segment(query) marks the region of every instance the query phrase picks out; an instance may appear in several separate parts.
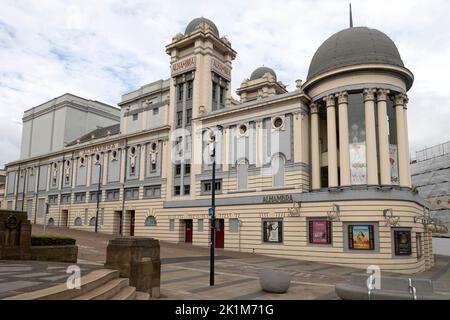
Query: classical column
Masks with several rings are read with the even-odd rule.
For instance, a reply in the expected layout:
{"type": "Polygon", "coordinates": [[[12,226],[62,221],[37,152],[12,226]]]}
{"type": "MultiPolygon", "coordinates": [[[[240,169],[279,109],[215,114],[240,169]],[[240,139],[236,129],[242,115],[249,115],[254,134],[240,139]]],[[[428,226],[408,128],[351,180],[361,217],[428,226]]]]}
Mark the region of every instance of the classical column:
{"type": "Polygon", "coordinates": [[[311,171],[312,175],[311,179],[312,183],[311,185],[313,190],[320,189],[321,185],[320,176],[320,171],[319,136],[319,106],[315,103],[310,104],[311,120],[311,171]]]}
{"type": "Polygon", "coordinates": [[[340,182],[341,186],[351,186],[350,171],[349,141],[348,116],[348,93],[344,91],[336,95],[338,98],[338,108],[339,130],[339,148],[340,182]]]}
{"type": "Polygon", "coordinates": [[[378,177],[377,154],[376,136],[375,121],[375,109],[374,94],[375,90],[371,89],[364,89],[365,120],[366,136],[366,151],[367,173],[367,185],[378,185],[378,177]]]}
{"type": "Polygon", "coordinates": [[[379,155],[380,185],[390,185],[391,183],[390,161],[389,142],[389,132],[387,116],[387,98],[390,90],[383,89],[379,89],[377,92],[378,123],[378,135],[379,151],[379,155]]]}
{"type": "Polygon", "coordinates": [[[328,155],[328,187],[337,187],[338,185],[337,155],[337,148],[336,125],[336,118],[335,97],[333,94],[328,96],[323,99],[326,103],[327,113],[327,133],[328,155]]]}
{"type": "Polygon", "coordinates": [[[402,94],[397,94],[394,99],[394,103],[396,114],[396,118],[398,153],[399,171],[400,187],[410,187],[409,166],[409,158],[407,149],[408,149],[407,145],[408,143],[406,133],[406,127],[404,113],[404,108],[406,95],[402,94]]]}
{"type": "Polygon", "coordinates": [[[408,163],[407,167],[408,173],[407,175],[408,179],[408,185],[411,186],[411,173],[410,158],[409,139],[408,129],[407,112],[407,106],[408,100],[407,96],[405,96],[404,109],[403,113],[404,113],[405,133],[406,148],[406,152],[408,163]]]}

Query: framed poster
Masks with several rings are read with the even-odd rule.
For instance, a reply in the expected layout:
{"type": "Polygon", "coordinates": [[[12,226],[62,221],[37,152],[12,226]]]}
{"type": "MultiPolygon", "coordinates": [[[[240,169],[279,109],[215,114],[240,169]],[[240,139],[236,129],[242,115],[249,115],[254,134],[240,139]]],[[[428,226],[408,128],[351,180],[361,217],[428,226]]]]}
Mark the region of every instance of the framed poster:
{"type": "Polygon", "coordinates": [[[264,242],[277,243],[281,243],[282,241],[282,229],[283,221],[281,220],[263,220],[263,240],[264,242]]]}
{"type": "Polygon", "coordinates": [[[407,230],[394,230],[394,237],[395,251],[395,255],[411,255],[412,251],[411,238],[411,231],[407,230]]]}
{"type": "Polygon", "coordinates": [[[331,221],[323,220],[310,220],[309,223],[309,242],[312,244],[331,244],[331,221]]]}
{"type": "Polygon", "coordinates": [[[349,249],[360,250],[375,250],[374,241],[374,231],[373,225],[348,225],[349,249]]]}
{"type": "Polygon", "coordinates": [[[352,185],[363,184],[367,184],[367,175],[366,152],[366,148],[365,143],[351,143],[350,146],[350,163],[351,183],[352,185]]]}

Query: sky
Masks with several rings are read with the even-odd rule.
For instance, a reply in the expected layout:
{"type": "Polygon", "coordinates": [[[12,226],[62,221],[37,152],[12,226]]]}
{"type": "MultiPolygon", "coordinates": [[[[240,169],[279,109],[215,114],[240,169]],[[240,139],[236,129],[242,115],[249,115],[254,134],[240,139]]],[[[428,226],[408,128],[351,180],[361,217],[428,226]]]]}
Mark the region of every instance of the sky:
{"type": "MultiPolygon", "coordinates": [[[[232,91],[259,66],[264,65],[275,69],[279,80],[288,85],[288,90],[295,90],[295,79],[305,80],[311,58],[320,44],[333,34],[349,26],[348,0],[258,1],[233,0],[219,1],[88,0],[0,0],[0,169],[8,162],[19,159],[23,111],[68,92],[89,99],[101,101],[116,106],[123,94],[151,82],[169,77],[169,58],[164,49],[174,35],[185,30],[186,25],[194,18],[203,16],[215,22],[221,36],[225,34],[238,54],[233,62],[232,91]]],[[[411,152],[450,140],[450,92],[448,84],[450,69],[450,1],[446,0],[352,0],[354,26],[367,26],[384,32],[396,43],[405,66],[414,73],[415,82],[408,94],[408,124],[411,152]]]]}

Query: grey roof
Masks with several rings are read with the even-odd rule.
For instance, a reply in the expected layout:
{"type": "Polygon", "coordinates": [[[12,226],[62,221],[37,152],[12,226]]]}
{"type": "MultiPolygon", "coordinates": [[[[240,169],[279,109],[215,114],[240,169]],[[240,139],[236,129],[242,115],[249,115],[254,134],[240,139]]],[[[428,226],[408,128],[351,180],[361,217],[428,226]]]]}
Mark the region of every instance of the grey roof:
{"type": "Polygon", "coordinates": [[[119,133],[120,133],[120,123],[101,128],[96,129],[82,136],[67,144],[66,146],[73,146],[77,144],[77,140],[80,140],[80,143],[84,143],[93,140],[105,137],[109,135],[115,135],[119,133]],[[94,137],[92,140],[92,135],[94,135],[94,137]]]}
{"type": "Polygon", "coordinates": [[[208,24],[212,29],[213,33],[218,37],[219,37],[219,33],[218,29],[214,23],[210,20],[206,18],[202,17],[200,17],[192,20],[187,26],[185,30],[185,35],[192,33],[199,24],[204,23],[208,24]]]}
{"type": "Polygon", "coordinates": [[[330,37],[318,48],[313,57],[310,64],[307,79],[309,79],[320,74],[342,67],[360,64],[387,64],[404,67],[403,61],[402,61],[398,50],[394,42],[385,34],[378,30],[365,27],[354,27],[339,31],[330,37]]]}
{"type": "Polygon", "coordinates": [[[263,77],[265,73],[271,73],[274,77],[276,82],[277,76],[274,70],[268,67],[263,66],[258,68],[253,71],[250,77],[250,80],[254,80],[263,77]]]}

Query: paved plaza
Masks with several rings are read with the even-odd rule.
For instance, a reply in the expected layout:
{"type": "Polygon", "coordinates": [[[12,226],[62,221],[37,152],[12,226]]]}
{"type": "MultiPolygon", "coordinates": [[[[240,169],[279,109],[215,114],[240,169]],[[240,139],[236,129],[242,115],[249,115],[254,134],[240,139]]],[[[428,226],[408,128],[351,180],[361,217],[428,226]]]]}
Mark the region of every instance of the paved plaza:
{"type": "MultiPolygon", "coordinates": [[[[209,249],[185,244],[176,244],[160,242],[162,263],[161,286],[161,299],[226,299],[247,300],[270,299],[337,299],[333,285],[350,280],[352,272],[365,272],[360,270],[317,263],[221,250],[217,250],[215,268],[216,274],[214,287],[209,286],[209,249]],[[283,271],[290,274],[292,280],[290,290],[285,294],[271,294],[262,291],[259,284],[259,271],[266,268],[283,271]]],[[[0,298],[44,288],[65,282],[67,278],[66,269],[71,264],[27,261],[0,261],[0,298]]],[[[63,234],[76,238],[79,249],[79,264],[83,274],[102,267],[105,260],[107,242],[114,236],[74,230],[52,228],[46,233],[63,234]]],[[[450,294],[450,256],[436,256],[436,265],[431,269],[413,277],[433,279],[436,293],[450,294]]],[[[33,233],[39,233],[43,231],[40,227],[33,226],[33,233]]],[[[394,275],[393,273],[383,273],[384,277],[394,275]]],[[[408,275],[396,275],[404,278],[408,275]]]]}

